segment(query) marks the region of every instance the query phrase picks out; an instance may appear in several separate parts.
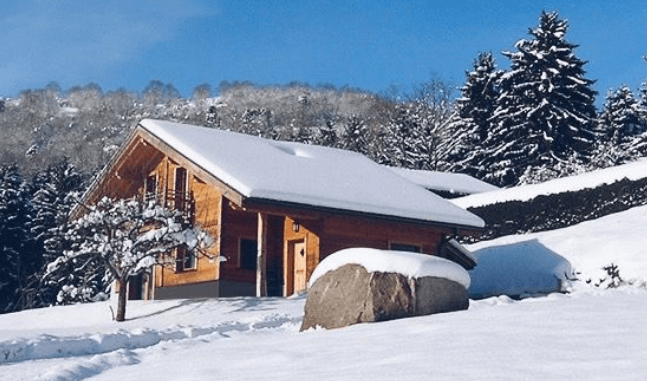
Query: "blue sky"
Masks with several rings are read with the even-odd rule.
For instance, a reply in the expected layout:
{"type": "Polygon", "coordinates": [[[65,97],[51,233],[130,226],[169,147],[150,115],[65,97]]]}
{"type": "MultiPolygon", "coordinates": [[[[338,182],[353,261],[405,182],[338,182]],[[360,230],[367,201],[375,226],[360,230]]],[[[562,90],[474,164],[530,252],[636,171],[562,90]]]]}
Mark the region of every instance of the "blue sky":
{"type": "Polygon", "coordinates": [[[259,84],[285,84],[293,80],[313,84],[330,83],[339,86],[347,85],[375,92],[382,92],[395,85],[405,89],[434,77],[459,86],[464,82],[464,74],[480,51],[493,51],[499,67],[505,68],[509,63],[499,52],[514,49],[515,41],[527,37],[528,27],[536,27],[541,9],[558,11],[571,24],[566,40],[581,45],[575,53],[587,63],[588,78],[596,80],[600,100],[609,88],[616,88],[624,83],[636,90],[647,77],[647,62],[642,58],[647,52],[647,4],[644,0],[604,1],[521,1],[517,0],[465,1],[456,0],[408,1],[358,0],[354,1],[194,0],[157,0],[153,1],[91,0],[84,1],[4,0],[0,23],[0,96],[15,97],[21,90],[40,88],[55,80],[64,89],[95,81],[106,91],[122,88],[139,92],[153,79],[172,84],[185,96],[190,96],[196,85],[209,82],[215,89],[221,81],[249,81],[259,84]]]}

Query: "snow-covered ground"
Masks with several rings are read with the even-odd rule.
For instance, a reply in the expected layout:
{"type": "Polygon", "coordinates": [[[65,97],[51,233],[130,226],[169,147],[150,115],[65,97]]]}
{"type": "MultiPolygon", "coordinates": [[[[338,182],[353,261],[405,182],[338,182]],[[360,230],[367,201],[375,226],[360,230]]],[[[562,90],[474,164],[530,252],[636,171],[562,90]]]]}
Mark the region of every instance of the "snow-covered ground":
{"type": "Polygon", "coordinates": [[[592,282],[598,282],[607,275],[601,268],[613,264],[617,265],[621,276],[625,281],[643,282],[647,280],[647,235],[644,230],[647,225],[647,206],[640,206],[622,212],[561,229],[529,234],[508,236],[467,246],[479,258],[479,264],[474,270],[472,276],[472,294],[487,294],[497,288],[512,294],[522,294],[526,292],[541,291],[554,276],[565,278],[574,276],[583,280],[591,279],[592,282]]]}
{"type": "Polygon", "coordinates": [[[471,303],[467,311],[353,326],[341,329],[298,332],[305,299],[242,299],[159,302],[135,302],[130,304],[130,320],[123,324],[110,322],[107,303],[26,312],[2,316],[0,380],[203,380],[391,380],[395,379],[418,380],[642,380],[647,373],[647,326],[643,323],[647,312],[647,290],[627,288],[613,291],[590,290],[564,295],[558,294],[515,302],[506,297],[492,298],[471,303]]]}
{"type": "MultiPolygon", "coordinates": [[[[515,301],[503,296],[471,301],[469,310],[372,324],[363,324],[335,330],[315,330],[299,333],[305,298],[245,298],[143,302],[129,301],[126,323],[111,322],[109,302],[34,310],[0,316],[0,380],[217,380],[462,380],[644,380],[647,375],[647,288],[632,286],[606,290],[575,281],[569,294],[557,294],[515,301]]],[[[471,282],[485,284],[520,284],[539,275],[555,276],[572,268],[579,272],[582,279],[599,277],[601,266],[616,263],[625,279],[647,280],[647,205],[563,229],[527,235],[505,237],[469,246],[479,260],[480,272],[474,272],[471,282]]]]}

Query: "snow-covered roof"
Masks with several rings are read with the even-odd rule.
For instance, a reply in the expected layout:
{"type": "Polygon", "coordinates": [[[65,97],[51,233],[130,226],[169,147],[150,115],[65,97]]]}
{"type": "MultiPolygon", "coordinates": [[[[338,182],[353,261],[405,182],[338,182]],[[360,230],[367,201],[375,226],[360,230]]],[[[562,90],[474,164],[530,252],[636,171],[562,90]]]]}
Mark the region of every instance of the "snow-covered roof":
{"type": "Polygon", "coordinates": [[[369,272],[398,273],[410,278],[418,278],[426,276],[444,278],[459,283],[468,289],[471,281],[469,273],[461,266],[451,261],[435,256],[410,252],[383,250],[368,248],[351,248],[338,251],[324,258],[315,269],[310,278],[310,285],[314,284],[318,278],[329,272],[348,264],[356,264],[362,266],[369,272]]]}
{"type": "Polygon", "coordinates": [[[475,207],[511,201],[528,201],[538,196],[556,194],[571,191],[577,191],[589,188],[594,188],[606,184],[611,184],[626,178],[632,181],[640,180],[647,177],[647,159],[642,159],[635,162],[609,168],[593,171],[578,175],[556,179],[537,184],[526,185],[503,189],[452,199],[451,202],[463,208],[475,207]]]}
{"type": "Polygon", "coordinates": [[[491,191],[500,189],[497,187],[465,174],[444,172],[421,170],[413,170],[404,168],[388,167],[391,170],[410,181],[415,183],[427,189],[458,194],[473,194],[491,191]]]}
{"type": "Polygon", "coordinates": [[[181,154],[247,198],[254,198],[402,218],[470,227],[484,227],[482,219],[406,180],[358,153],[319,146],[269,140],[249,135],[164,121],[146,119],[140,122],[140,126],[175,149],[181,154]]]}

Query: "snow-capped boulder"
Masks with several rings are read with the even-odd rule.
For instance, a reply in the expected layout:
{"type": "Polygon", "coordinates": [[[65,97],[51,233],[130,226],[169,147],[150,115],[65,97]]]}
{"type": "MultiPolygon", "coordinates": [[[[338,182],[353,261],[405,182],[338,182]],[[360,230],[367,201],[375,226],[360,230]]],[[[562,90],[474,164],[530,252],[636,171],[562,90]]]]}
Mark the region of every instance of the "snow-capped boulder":
{"type": "Polygon", "coordinates": [[[468,309],[469,302],[467,292],[470,282],[469,274],[459,265],[444,259],[423,254],[362,248],[341,250],[324,259],[315,270],[311,277],[309,294],[305,307],[305,314],[301,330],[305,330],[313,327],[338,328],[359,323],[383,321],[406,317],[468,309]]]}

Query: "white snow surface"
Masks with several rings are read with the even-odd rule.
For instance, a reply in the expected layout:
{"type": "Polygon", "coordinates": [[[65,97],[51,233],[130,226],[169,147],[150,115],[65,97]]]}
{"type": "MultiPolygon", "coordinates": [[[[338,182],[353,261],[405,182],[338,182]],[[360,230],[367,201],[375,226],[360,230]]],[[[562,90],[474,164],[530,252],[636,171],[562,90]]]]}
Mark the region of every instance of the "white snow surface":
{"type": "Polygon", "coordinates": [[[526,201],[541,195],[547,195],[580,190],[597,187],[604,184],[611,184],[625,178],[635,181],[647,177],[647,159],[642,159],[635,162],[619,166],[590,172],[579,175],[551,180],[543,183],[527,185],[475,194],[450,200],[454,204],[466,209],[470,207],[476,207],[510,201],[526,201]]]}
{"type": "Polygon", "coordinates": [[[294,203],[396,217],[474,227],[481,227],[485,224],[480,218],[431,193],[425,189],[408,181],[361,155],[353,152],[313,145],[275,141],[238,133],[156,120],[146,119],[140,122],[140,126],[171,146],[199,166],[247,197],[294,203]]]}
{"type": "Polygon", "coordinates": [[[647,326],[643,323],[647,310],[647,293],[644,289],[624,288],[610,291],[583,289],[567,295],[556,294],[517,301],[502,297],[471,301],[468,310],[371,324],[362,324],[334,330],[312,330],[299,333],[305,299],[239,298],[215,300],[188,300],[147,302],[133,301],[129,303],[129,320],[121,324],[110,321],[107,302],[28,311],[0,316],[0,381],[42,380],[117,380],[121,381],[230,380],[352,380],[357,381],[400,380],[522,380],[533,381],[556,380],[642,380],[647,372],[647,326]]]}
{"type": "Polygon", "coordinates": [[[451,261],[438,257],[422,254],[409,252],[382,250],[367,248],[354,248],[341,250],[324,258],[315,269],[310,278],[310,285],[314,285],[318,278],[329,272],[348,264],[357,264],[363,267],[369,272],[396,273],[401,274],[409,278],[418,278],[428,276],[443,278],[456,282],[468,288],[470,284],[470,276],[466,270],[459,265],[451,261]]]}
{"type": "MultiPolygon", "coordinates": [[[[505,295],[470,302],[469,310],[368,324],[361,324],[334,330],[317,329],[299,333],[306,295],[289,298],[232,298],[164,301],[128,301],[126,323],[112,322],[108,302],[31,310],[0,315],[0,381],[47,380],[117,380],[121,381],[230,380],[352,380],[356,381],[403,380],[508,380],[512,381],[577,380],[644,380],[647,373],[647,288],[634,285],[611,289],[596,288],[580,280],[566,284],[570,292],[514,301],[505,295]]],[[[491,289],[523,277],[523,272],[556,275],[568,265],[581,273],[578,277],[583,280],[597,275],[601,267],[614,261],[624,279],[647,280],[647,235],[643,232],[647,222],[647,205],[563,229],[525,235],[510,236],[468,246],[479,259],[479,267],[492,270],[472,274],[472,286],[489,278],[491,289]],[[510,255],[520,257],[534,253],[542,255],[535,260],[528,260],[516,269],[487,266],[490,260],[503,266],[510,255]]]]}
{"type": "Polygon", "coordinates": [[[422,170],[416,170],[394,167],[386,167],[404,178],[429,190],[443,191],[452,193],[469,195],[479,193],[497,190],[500,188],[465,174],[434,171],[422,170]]]}
{"type": "Polygon", "coordinates": [[[626,280],[647,281],[647,236],[644,231],[647,224],[647,206],[641,206],[561,229],[522,235],[508,236],[467,246],[479,260],[479,265],[473,270],[471,292],[475,295],[485,295],[497,293],[497,288],[505,288],[506,293],[515,294],[542,292],[541,285],[546,286],[552,275],[560,279],[564,279],[564,274],[569,272],[569,268],[580,273],[577,277],[583,280],[591,279],[595,283],[607,275],[601,268],[613,263],[619,267],[621,277],[626,280]],[[541,283],[535,282],[532,289],[528,289],[530,278],[542,279],[541,283]]]}

